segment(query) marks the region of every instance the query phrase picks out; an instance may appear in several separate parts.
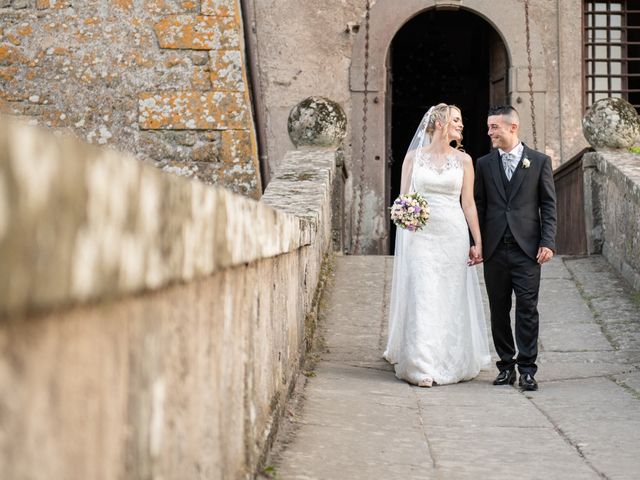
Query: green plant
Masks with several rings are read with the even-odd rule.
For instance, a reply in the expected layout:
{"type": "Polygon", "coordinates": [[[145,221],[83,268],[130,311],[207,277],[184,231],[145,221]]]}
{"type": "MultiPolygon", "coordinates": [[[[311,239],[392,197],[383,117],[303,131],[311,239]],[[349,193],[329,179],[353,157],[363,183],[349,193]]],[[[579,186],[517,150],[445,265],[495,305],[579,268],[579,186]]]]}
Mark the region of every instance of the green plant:
{"type": "Polygon", "coordinates": [[[265,467],[262,471],[262,475],[269,479],[273,479],[275,480],[279,477],[278,476],[276,469],[274,466],[269,465],[265,467]]]}

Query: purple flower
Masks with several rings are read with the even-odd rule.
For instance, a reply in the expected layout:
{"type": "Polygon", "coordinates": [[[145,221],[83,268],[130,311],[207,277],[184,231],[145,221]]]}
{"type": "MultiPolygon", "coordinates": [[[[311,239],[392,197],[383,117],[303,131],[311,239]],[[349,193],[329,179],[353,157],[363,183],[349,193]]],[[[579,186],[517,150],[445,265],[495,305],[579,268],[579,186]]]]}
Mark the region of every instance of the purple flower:
{"type": "Polygon", "coordinates": [[[427,201],[420,195],[416,192],[402,195],[395,199],[391,211],[391,218],[396,225],[411,232],[415,232],[423,228],[429,217],[429,206],[427,201]]]}

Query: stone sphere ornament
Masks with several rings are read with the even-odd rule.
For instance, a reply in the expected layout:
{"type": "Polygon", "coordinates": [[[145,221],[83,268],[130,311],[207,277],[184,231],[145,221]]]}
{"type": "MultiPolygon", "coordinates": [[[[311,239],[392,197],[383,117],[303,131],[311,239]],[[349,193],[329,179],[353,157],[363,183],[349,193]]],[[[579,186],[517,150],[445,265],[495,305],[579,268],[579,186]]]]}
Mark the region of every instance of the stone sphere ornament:
{"type": "Polygon", "coordinates": [[[625,100],[618,98],[605,98],[597,101],[592,105],[585,115],[582,122],[584,136],[592,147],[603,149],[625,149],[633,146],[640,133],[640,119],[634,107],[625,100]]]}
{"type": "Polygon", "coordinates": [[[303,100],[291,110],[288,120],[288,132],[291,140],[296,147],[305,146],[335,147],[341,143],[346,134],[346,116],[341,106],[337,103],[324,97],[312,96],[303,100]]]}

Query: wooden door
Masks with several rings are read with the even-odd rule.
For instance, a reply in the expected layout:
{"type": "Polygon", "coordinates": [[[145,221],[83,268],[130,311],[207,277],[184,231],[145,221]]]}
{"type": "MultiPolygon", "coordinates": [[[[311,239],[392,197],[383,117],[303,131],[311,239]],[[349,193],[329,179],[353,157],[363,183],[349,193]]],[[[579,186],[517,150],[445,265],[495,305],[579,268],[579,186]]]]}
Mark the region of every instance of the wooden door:
{"type": "Polygon", "coordinates": [[[508,72],[509,64],[507,52],[504,44],[498,33],[491,29],[489,37],[490,88],[490,106],[503,105],[508,104],[508,72]]]}

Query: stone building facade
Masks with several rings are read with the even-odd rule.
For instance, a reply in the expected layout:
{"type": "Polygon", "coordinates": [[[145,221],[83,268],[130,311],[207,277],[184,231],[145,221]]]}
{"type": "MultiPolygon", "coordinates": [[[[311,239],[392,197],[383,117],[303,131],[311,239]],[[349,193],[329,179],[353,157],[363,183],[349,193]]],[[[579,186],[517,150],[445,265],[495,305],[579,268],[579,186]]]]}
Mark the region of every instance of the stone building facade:
{"type": "MultiPolygon", "coordinates": [[[[363,250],[372,253],[389,253],[392,233],[386,212],[398,183],[397,172],[409,140],[422,113],[433,103],[441,101],[461,105],[465,124],[465,147],[474,157],[487,152],[489,148],[485,131],[486,108],[492,103],[513,103],[521,112],[523,141],[533,146],[524,0],[376,0],[370,2],[369,47],[365,48],[365,0],[328,0],[322,3],[281,0],[277,2],[249,2],[247,17],[252,20],[251,42],[255,47],[259,77],[256,82],[262,102],[256,112],[262,123],[269,166],[274,170],[284,152],[292,146],[286,132],[287,118],[292,107],[310,95],[322,95],[342,105],[347,114],[350,132],[345,143],[345,157],[349,176],[345,190],[345,237],[353,245],[357,230],[357,215],[361,190],[364,211],[360,228],[363,250]],[[363,157],[362,146],[363,103],[365,52],[368,52],[368,94],[367,137],[363,157]],[[365,175],[362,191],[359,175],[364,157],[365,175]],[[417,108],[412,111],[404,108],[412,102],[417,108]],[[422,95],[421,88],[429,91],[430,95],[422,95]]],[[[581,121],[584,112],[582,85],[582,0],[529,0],[530,50],[537,139],[537,147],[551,156],[556,167],[588,145],[582,134],[581,121]]]]}
{"type": "Polygon", "coordinates": [[[252,114],[245,67],[242,17],[238,0],[88,0],[0,0],[0,112],[31,117],[31,122],[57,129],[71,129],[83,140],[135,153],[141,159],[152,162],[167,171],[228,187],[239,193],[258,198],[262,192],[252,114]]]}

